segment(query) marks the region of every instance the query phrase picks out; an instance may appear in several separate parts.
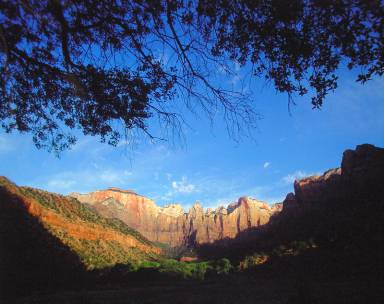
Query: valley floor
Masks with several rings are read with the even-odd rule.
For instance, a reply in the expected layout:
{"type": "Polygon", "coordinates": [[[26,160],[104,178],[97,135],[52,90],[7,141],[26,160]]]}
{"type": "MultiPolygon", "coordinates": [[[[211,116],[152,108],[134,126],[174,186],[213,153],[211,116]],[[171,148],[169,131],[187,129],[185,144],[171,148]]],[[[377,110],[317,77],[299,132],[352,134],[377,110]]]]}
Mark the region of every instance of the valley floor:
{"type": "Polygon", "coordinates": [[[240,303],[245,304],[249,303],[292,304],[319,304],[327,303],[331,304],[376,303],[383,303],[384,295],[384,280],[376,278],[334,278],[324,277],[313,278],[303,277],[299,279],[296,275],[281,273],[267,273],[249,272],[247,273],[236,273],[225,277],[202,281],[189,281],[181,280],[175,283],[160,282],[137,287],[130,287],[114,289],[103,289],[72,292],[63,292],[52,294],[30,296],[16,300],[13,304],[25,304],[29,303],[42,304],[104,304],[108,303],[125,304],[176,303],[190,304],[195,303],[240,303]]]}

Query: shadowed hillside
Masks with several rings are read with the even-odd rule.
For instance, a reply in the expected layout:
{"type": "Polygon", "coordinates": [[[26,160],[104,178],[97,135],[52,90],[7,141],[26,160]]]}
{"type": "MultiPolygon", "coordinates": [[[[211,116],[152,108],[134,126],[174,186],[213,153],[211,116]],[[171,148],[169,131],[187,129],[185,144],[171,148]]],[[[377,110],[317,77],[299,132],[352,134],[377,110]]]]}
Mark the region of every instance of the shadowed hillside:
{"type": "Polygon", "coordinates": [[[46,290],[82,286],[86,270],[113,266],[119,263],[129,263],[157,258],[160,250],[138,233],[118,220],[112,219],[104,219],[96,213],[74,199],[69,199],[59,195],[25,187],[18,187],[2,176],[0,180],[0,201],[1,295],[22,295],[38,290],[46,290]]]}
{"type": "Polygon", "coordinates": [[[68,287],[76,288],[75,284],[81,284],[85,269],[78,256],[66,245],[59,239],[50,233],[37,218],[30,214],[23,198],[14,192],[14,186],[10,184],[7,188],[3,185],[10,183],[6,180],[2,178],[0,190],[0,261],[1,285],[0,295],[4,297],[18,295],[25,295],[37,290],[55,290],[68,287]],[[72,281],[74,276],[77,282],[72,281]]]}

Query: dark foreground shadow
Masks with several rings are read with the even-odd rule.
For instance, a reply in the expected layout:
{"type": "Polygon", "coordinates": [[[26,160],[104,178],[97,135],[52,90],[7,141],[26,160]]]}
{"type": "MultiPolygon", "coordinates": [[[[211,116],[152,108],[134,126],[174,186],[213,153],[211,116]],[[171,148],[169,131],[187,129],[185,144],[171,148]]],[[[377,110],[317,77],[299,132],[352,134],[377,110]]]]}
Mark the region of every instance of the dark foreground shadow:
{"type": "Polygon", "coordinates": [[[70,288],[76,288],[84,284],[85,280],[85,270],[78,256],[73,252],[57,238],[47,231],[39,221],[28,213],[25,206],[16,195],[8,192],[4,187],[0,187],[0,294],[3,301],[18,294],[18,296],[27,295],[36,292],[49,292],[55,290],[60,290],[70,288]]]}

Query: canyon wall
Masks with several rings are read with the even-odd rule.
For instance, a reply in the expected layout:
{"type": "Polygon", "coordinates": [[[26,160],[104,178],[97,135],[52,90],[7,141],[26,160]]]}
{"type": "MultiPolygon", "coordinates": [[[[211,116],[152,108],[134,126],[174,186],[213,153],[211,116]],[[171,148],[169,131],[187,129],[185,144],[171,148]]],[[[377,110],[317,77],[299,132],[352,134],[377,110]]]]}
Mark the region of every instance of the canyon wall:
{"type": "Polygon", "coordinates": [[[325,254],[325,259],[315,267],[323,267],[323,262],[327,262],[331,259],[334,267],[341,263],[351,263],[352,267],[361,267],[376,271],[381,267],[383,274],[384,230],[384,149],[367,144],[357,146],[355,150],[346,150],[343,154],[340,168],[331,169],[322,174],[303,178],[294,182],[294,192],[288,194],[283,202],[282,211],[271,217],[270,222],[261,229],[252,229],[245,234],[229,241],[206,244],[197,249],[199,256],[205,259],[215,259],[224,258],[241,259],[256,252],[272,252],[276,250],[280,250],[281,246],[306,246],[310,243],[311,248],[319,248],[321,254],[325,254]],[[337,254],[341,260],[334,259],[337,254]]]}
{"type": "Polygon", "coordinates": [[[324,209],[326,205],[331,203],[340,205],[347,202],[350,210],[355,205],[367,204],[371,202],[377,202],[383,199],[384,189],[383,185],[384,181],[384,149],[367,144],[357,146],[355,150],[348,150],[344,151],[340,168],[330,169],[321,175],[308,177],[294,181],[294,193],[289,193],[283,203],[283,214],[290,211],[295,212],[312,208],[320,207],[324,209]]]}
{"type": "Polygon", "coordinates": [[[382,244],[383,235],[384,209],[384,149],[367,144],[357,146],[355,150],[346,150],[343,154],[340,168],[328,170],[322,175],[308,177],[294,182],[294,193],[289,193],[283,203],[282,212],[271,222],[281,222],[272,227],[275,235],[279,235],[280,240],[312,239],[329,244],[346,244],[350,247],[354,244],[361,246],[366,243],[367,248],[373,244],[382,244]]]}
{"type": "MultiPolygon", "coordinates": [[[[355,150],[346,150],[343,155],[341,168],[330,169],[321,175],[307,177],[294,182],[294,193],[289,193],[283,203],[272,206],[248,197],[240,197],[237,203],[230,204],[227,208],[221,207],[214,210],[208,209],[204,211],[201,205],[197,203],[186,213],[178,203],[162,207],[157,206],[154,201],[129,191],[112,188],[87,194],[70,194],[81,202],[90,205],[105,217],[118,218],[141,233],[151,241],[166,243],[173,246],[184,245],[196,245],[244,235],[243,231],[270,223],[271,216],[274,221],[293,221],[292,227],[300,227],[300,221],[307,221],[300,232],[294,232],[305,235],[304,230],[315,230],[329,221],[336,213],[339,217],[341,222],[351,218],[362,217],[368,217],[370,214],[363,214],[361,210],[361,204],[366,204],[367,213],[371,212],[370,206],[377,206],[377,201],[384,197],[384,188],[382,184],[384,180],[384,149],[367,144],[357,146],[355,150]],[[295,218],[301,218],[297,223],[295,218]]],[[[283,235],[297,228],[285,231],[283,227],[279,233],[283,235]]],[[[328,229],[319,228],[319,232],[328,229]]]]}
{"type": "Polygon", "coordinates": [[[199,203],[195,203],[186,213],[180,204],[174,204],[163,207],[157,206],[154,201],[130,191],[113,188],[105,190],[97,191],[87,194],[81,194],[75,193],[69,194],[81,202],[90,205],[105,217],[118,218],[134,229],[140,232],[151,241],[170,244],[171,246],[192,245],[207,243],[226,238],[234,238],[240,232],[252,227],[256,227],[267,223],[272,215],[281,209],[281,205],[276,205],[271,207],[266,203],[247,197],[241,197],[238,202],[230,205],[226,208],[220,207],[215,210],[210,209],[204,210],[199,203]]]}

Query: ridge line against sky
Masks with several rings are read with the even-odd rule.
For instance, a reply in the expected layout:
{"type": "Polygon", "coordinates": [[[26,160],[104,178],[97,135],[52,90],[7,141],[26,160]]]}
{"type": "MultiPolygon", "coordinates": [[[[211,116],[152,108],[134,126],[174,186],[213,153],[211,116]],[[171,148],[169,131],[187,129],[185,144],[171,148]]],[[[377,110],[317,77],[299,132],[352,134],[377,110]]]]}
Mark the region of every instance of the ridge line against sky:
{"type": "Polygon", "coordinates": [[[35,148],[29,135],[11,134],[0,133],[0,173],[20,185],[26,185],[64,194],[72,192],[89,192],[110,187],[116,187],[133,190],[139,194],[155,200],[158,205],[165,205],[171,203],[181,203],[186,209],[196,201],[200,201],[205,208],[228,204],[245,195],[271,203],[282,201],[287,193],[293,191],[293,179],[315,174],[320,174],[328,169],[340,166],[342,152],[347,149],[354,149],[357,144],[368,143],[384,147],[384,80],[375,79],[363,85],[355,83],[353,75],[343,76],[335,93],[330,93],[322,110],[312,110],[308,98],[296,100],[297,106],[293,107],[291,116],[287,110],[287,99],[285,95],[277,94],[271,88],[265,88],[257,95],[259,99],[255,104],[256,108],[265,118],[259,121],[254,140],[246,139],[239,143],[230,140],[225,131],[225,124],[219,120],[215,122],[214,127],[210,130],[210,123],[189,115],[187,119],[194,129],[186,129],[186,146],[174,146],[162,144],[139,143],[132,151],[124,141],[116,148],[98,142],[97,138],[81,136],[77,145],[70,151],[64,152],[59,159],[47,152],[35,148]]]}

